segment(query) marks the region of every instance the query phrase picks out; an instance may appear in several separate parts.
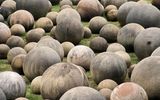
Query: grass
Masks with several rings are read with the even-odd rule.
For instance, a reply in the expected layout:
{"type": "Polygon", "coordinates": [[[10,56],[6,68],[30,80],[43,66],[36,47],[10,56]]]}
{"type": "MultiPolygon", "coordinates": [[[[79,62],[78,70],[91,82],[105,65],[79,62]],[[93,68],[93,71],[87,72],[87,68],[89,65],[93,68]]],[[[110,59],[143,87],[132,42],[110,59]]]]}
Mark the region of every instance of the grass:
{"type": "MultiPolygon", "coordinates": [[[[30,83],[24,76],[25,82],[26,80],[27,87],[26,98],[28,98],[30,100],[43,100],[41,96],[42,95],[37,95],[32,93],[30,85],[30,83]]],[[[2,59],[1,61],[0,59],[0,72],[4,71],[8,71],[12,70],[11,67],[10,63],[9,65],[6,59],[2,59]]],[[[91,73],[89,72],[90,71],[86,72],[86,74],[89,80],[89,86],[95,88],[97,87],[96,83],[93,81],[91,73]]],[[[90,40],[93,38],[98,36],[98,34],[94,34],[90,37],[92,38],[87,39],[83,39],[80,43],[82,45],[84,45],[89,46],[90,40]]],[[[130,54],[132,64],[134,64],[138,63],[137,57],[136,57],[135,53],[129,53],[129,56],[130,54]]],[[[60,5],[54,5],[52,9],[52,11],[59,12],[60,7],[58,6],[60,5]]],[[[120,27],[119,23],[117,22],[108,22],[115,25],[119,27],[120,27]]],[[[89,27],[87,26],[89,25],[88,22],[82,22],[83,26],[89,27]]],[[[151,0],[146,0],[147,2],[151,2],[151,0]]],[[[66,61],[66,58],[64,58],[64,61],[66,61]]],[[[25,36],[22,37],[25,39],[25,36]]],[[[75,5],[74,8],[76,8],[75,5]]]]}
{"type": "Polygon", "coordinates": [[[60,6],[59,5],[55,5],[52,7],[52,11],[57,12],[59,12],[60,6]]]}
{"type": "Polygon", "coordinates": [[[131,58],[131,64],[137,64],[138,63],[138,59],[136,55],[134,54],[136,53],[129,53],[129,54],[131,58]]]}
{"type": "Polygon", "coordinates": [[[98,36],[98,34],[94,34],[88,39],[84,39],[79,43],[82,45],[84,45],[89,46],[91,38],[92,40],[93,38],[98,36]]]}
{"type": "Polygon", "coordinates": [[[4,59],[0,60],[0,72],[4,71],[8,71],[12,70],[11,67],[10,63],[9,65],[8,62],[8,61],[4,59]]]}
{"type": "Polygon", "coordinates": [[[30,100],[43,100],[41,95],[37,95],[32,93],[30,86],[30,85],[31,84],[27,85],[27,90],[26,97],[30,100]]]}

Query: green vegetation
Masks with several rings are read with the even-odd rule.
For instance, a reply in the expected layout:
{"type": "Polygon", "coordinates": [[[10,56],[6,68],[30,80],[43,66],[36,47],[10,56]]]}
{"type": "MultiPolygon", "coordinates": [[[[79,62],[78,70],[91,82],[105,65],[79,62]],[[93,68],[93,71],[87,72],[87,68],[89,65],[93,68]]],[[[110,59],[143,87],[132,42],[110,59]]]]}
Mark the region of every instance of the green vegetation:
{"type": "Polygon", "coordinates": [[[43,100],[41,96],[42,95],[37,95],[32,93],[30,86],[30,85],[27,86],[27,90],[26,97],[30,100],[43,100]]]}
{"type": "Polygon", "coordinates": [[[60,6],[59,5],[55,5],[52,7],[52,11],[59,12],[60,6]]]}
{"type": "MultiPolygon", "coordinates": [[[[26,98],[28,98],[30,100],[42,100],[42,99],[41,95],[37,95],[32,93],[30,86],[30,82],[27,82],[29,81],[25,78],[24,78],[27,84],[27,89],[26,98]]],[[[0,72],[3,71],[7,71],[11,70],[11,68],[10,64],[8,64],[7,60],[3,59],[4,60],[0,60],[0,72]]],[[[97,87],[95,86],[97,86],[93,80],[90,72],[86,72],[87,75],[89,80],[89,86],[95,88],[97,87]]],[[[90,46],[89,45],[89,43],[91,39],[99,35],[97,34],[93,34],[91,38],[87,39],[83,39],[80,43],[82,45],[90,46]]],[[[131,57],[132,61],[132,64],[134,64],[138,62],[137,58],[134,53],[129,53],[131,57]]],[[[59,5],[55,5],[54,7],[53,5],[52,11],[60,12],[59,11],[60,8],[59,5]]],[[[116,25],[120,27],[119,23],[117,22],[108,22],[115,25],[116,25]]],[[[83,22],[81,23],[85,26],[88,26],[88,22],[83,22]]],[[[151,2],[151,0],[146,0],[147,2],[151,2]]],[[[64,58],[64,61],[66,61],[66,58],[64,58]]],[[[24,35],[23,38],[25,37],[24,35]]]]}
{"type": "Polygon", "coordinates": [[[152,0],[145,0],[150,3],[152,0]]]}
{"type": "Polygon", "coordinates": [[[11,69],[10,63],[9,65],[7,61],[8,60],[0,60],[0,72],[3,71],[10,71],[11,69]]]}

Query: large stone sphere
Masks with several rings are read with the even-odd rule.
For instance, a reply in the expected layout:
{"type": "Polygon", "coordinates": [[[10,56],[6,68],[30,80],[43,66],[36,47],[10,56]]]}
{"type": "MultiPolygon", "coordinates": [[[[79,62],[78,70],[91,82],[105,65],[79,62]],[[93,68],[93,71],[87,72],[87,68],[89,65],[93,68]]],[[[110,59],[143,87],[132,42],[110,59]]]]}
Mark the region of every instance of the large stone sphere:
{"type": "Polygon", "coordinates": [[[122,44],[126,49],[128,51],[134,51],[134,41],[137,36],[140,32],[144,30],[144,28],[140,25],[136,23],[132,23],[128,24],[122,27],[119,32],[117,36],[117,39],[118,43],[122,44]]]}
{"type": "Polygon", "coordinates": [[[149,98],[149,100],[159,100],[160,98],[160,90],[159,86],[160,88],[159,73],[160,75],[159,71],[160,69],[159,65],[160,67],[160,61],[159,63],[160,57],[158,56],[150,56],[152,57],[148,57],[142,60],[137,64],[133,70],[132,74],[131,75],[131,81],[138,84],[143,87],[147,94],[149,98]]]}
{"type": "Polygon", "coordinates": [[[117,55],[113,53],[109,53],[105,52],[99,54],[92,60],[90,68],[91,70],[91,74],[95,82],[98,83],[105,79],[111,79],[118,83],[120,83],[124,81],[126,77],[127,73],[127,66],[125,62],[122,58],[117,55]]]}
{"type": "Polygon", "coordinates": [[[123,4],[122,4],[118,10],[117,19],[122,27],[123,26],[126,24],[126,21],[128,14],[131,10],[133,8],[139,5],[138,4],[137,2],[129,1],[131,2],[127,2],[123,4]]]}
{"type": "Polygon", "coordinates": [[[105,7],[109,5],[114,5],[118,8],[124,3],[128,1],[126,0],[100,0],[103,6],[105,7]]]}
{"type": "Polygon", "coordinates": [[[148,97],[145,91],[140,85],[130,82],[125,82],[127,83],[123,83],[118,86],[112,91],[111,95],[110,100],[148,100],[148,97]]]}
{"type": "Polygon", "coordinates": [[[89,22],[89,28],[91,29],[92,33],[94,33],[99,34],[99,32],[104,25],[107,24],[107,20],[105,18],[100,16],[95,16],[97,17],[93,17],[89,22]]]}
{"type": "Polygon", "coordinates": [[[34,19],[31,13],[25,10],[18,10],[16,11],[12,14],[11,15],[9,19],[9,23],[11,27],[12,25],[16,24],[20,24],[24,26],[27,32],[29,29],[32,29],[34,24],[34,19]]]}
{"type": "MultiPolygon", "coordinates": [[[[41,94],[43,98],[44,99],[59,100],[60,97],[67,91],[72,88],[79,86],[88,86],[88,81],[87,77],[84,72],[83,68],[82,68],[79,66],[75,65],[71,63],[58,63],[54,65],[53,65],[46,70],[42,76],[41,87],[41,94]]],[[[68,100],[70,100],[69,98],[68,100]]]]}
{"type": "Polygon", "coordinates": [[[154,27],[160,27],[160,18],[159,20],[160,13],[159,9],[154,6],[150,4],[143,4],[139,5],[135,7],[134,6],[128,14],[126,21],[126,23],[137,23],[141,25],[145,28],[154,27]]]}
{"type": "Polygon", "coordinates": [[[151,27],[153,28],[148,28],[140,32],[138,36],[135,38],[134,45],[134,49],[135,53],[139,60],[141,60],[146,57],[150,56],[153,51],[158,47],[160,46],[160,40],[158,38],[160,35],[159,30],[160,32],[160,28],[159,28],[151,27]]]}
{"type": "Polygon", "coordinates": [[[84,35],[84,32],[83,25],[82,25],[80,16],[76,10],[69,8],[67,8],[63,10],[59,12],[59,13],[56,20],[57,20],[57,25],[55,29],[55,37],[58,41],[63,42],[67,41],[71,42],[75,44],[78,44],[80,42],[84,35]],[[64,17],[65,15],[65,19],[64,17]]]}
{"type": "Polygon", "coordinates": [[[101,95],[98,91],[94,89],[89,87],[79,86],[80,87],[76,87],[69,90],[65,93],[64,94],[60,99],[61,100],[74,100],[72,99],[79,100],[106,100],[104,96],[101,95]]]}
{"type": "Polygon", "coordinates": [[[6,42],[11,35],[11,32],[8,26],[5,24],[1,22],[0,23],[0,45],[2,43],[6,43],[6,42]]]}
{"type": "Polygon", "coordinates": [[[47,36],[49,37],[44,38],[46,37],[42,37],[40,40],[37,45],[38,47],[42,46],[46,46],[51,48],[57,52],[61,59],[63,59],[64,55],[64,51],[62,45],[58,42],[60,41],[56,41],[58,40],[51,38],[53,37],[47,36]]]}
{"type": "Polygon", "coordinates": [[[5,93],[6,97],[7,100],[13,100],[19,97],[24,97],[26,93],[26,85],[24,79],[18,74],[14,72],[8,71],[3,71],[5,72],[0,72],[0,87],[3,91],[5,93]]]}
{"type": "Polygon", "coordinates": [[[23,66],[23,70],[25,75],[30,81],[34,79],[36,77],[42,75],[47,68],[56,63],[62,62],[61,61],[60,57],[57,53],[57,52],[52,49],[48,47],[37,47],[35,48],[28,53],[24,61],[23,66]]]}
{"type": "Polygon", "coordinates": [[[84,20],[89,20],[94,17],[97,16],[103,15],[102,14],[104,10],[104,8],[101,3],[97,0],[80,0],[80,1],[77,6],[77,10],[79,13],[83,21],[84,20]]]}
{"type": "Polygon", "coordinates": [[[107,24],[105,25],[101,28],[100,33],[99,35],[107,40],[107,42],[112,43],[112,42],[116,42],[117,40],[117,36],[120,29],[118,29],[120,28],[115,25],[111,24],[107,24]]]}
{"type": "Polygon", "coordinates": [[[49,4],[48,0],[16,0],[16,6],[17,10],[22,9],[29,11],[34,17],[35,21],[36,20],[41,17],[44,17],[47,13],[49,10],[49,4]]]}

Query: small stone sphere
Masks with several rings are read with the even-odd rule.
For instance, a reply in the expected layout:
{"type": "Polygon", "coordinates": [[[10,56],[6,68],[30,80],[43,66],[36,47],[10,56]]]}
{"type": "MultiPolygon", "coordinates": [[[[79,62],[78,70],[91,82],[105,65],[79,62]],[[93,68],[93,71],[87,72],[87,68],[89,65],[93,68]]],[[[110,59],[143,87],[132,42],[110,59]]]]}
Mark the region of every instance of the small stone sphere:
{"type": "Polygon", "coordinates": [[[112,90],[117,86],[119,85],[114,81],[110,79],[106,79],[102,81],[101,81],[98,85],[97,89],[100,90],[106,88],[110,89],[111,90],[112,90]]]}
{"type": "Polygon", "coordinates": [[[91,40],[89,46],[94,52],[104,52],[107,48],[108,46],[108,42],[102,37],[96,37],[92,39],[91,40]]]}
{"type": "Polygon", "coordinates": [[[107,88],[104,88],[99,91],[106,99],[106,100],[110,100],[110,95],[111,97],[112,90],[111,90],[107,88]]]}
{"type": "Polygon", "coordinates": [[[118,43],[113,43],[109,45],[106,51],[109,52],[113,52],[122,51],[126,51],[125,47],[122,47],[124,46],[118,43]]]}
{"type": "Polygon", "coordinates": [[[64,50],[64,56],[66,57],[71,49],[74,47],[74,44],[70,42],[64,42],[61,44],[64,50]]]}
{"type": "Polygon", "coordinates": [[[26,31],[25,30],[24,26],[20,24],[15,24],[10,28],[11,32],[12,35],[20,36],[24,35],[26,31]]]}

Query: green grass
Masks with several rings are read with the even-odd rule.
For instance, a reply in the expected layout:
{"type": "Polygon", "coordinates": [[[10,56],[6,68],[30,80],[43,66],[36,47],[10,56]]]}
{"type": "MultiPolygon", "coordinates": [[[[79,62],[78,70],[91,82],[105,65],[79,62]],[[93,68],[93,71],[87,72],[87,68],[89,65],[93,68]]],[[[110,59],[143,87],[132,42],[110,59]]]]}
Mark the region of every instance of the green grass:
{"type": "Polygon", "coordinates": [[[88,27],[89,25],[89,23],[87,22],[82,22],[83,26],[88,27]]]}
{"type": "Polygon", "coordinates": [[[32,93],[30,86],[30,85],[27,86],[27,90],[26,97],[30,100],[43,100],[41,95],[37,95],[32,93]]]}
{"type": "Polygon", "coordinates": [[[88,76],[89,83],[89,87],[95,88],[96,89],[97,88],[97,84],[95,83],[93,79],[90,71],[88,71],[87,73],[86,71],[87,78],[88,76]]]}
{"type": "Polygon", "coordinates": [[[52,11],[57,12],[59,12],[60,6],[59,5],[55,5],[52,7],[52,11]]]}
{"type": "Polygon", "coordinates": [[[84,39],[81,41],[80,42],[81,45],[84,45],[89,46],[91,38],[92,40],[93,38],[98,36],[98,34],[93,34],[90,38],[86,39],[84,39]]]}
{"type": "Polygon", "coordinates": [[[136,55],[134,54],[136,53],[129,53],[129,54],[131,58],[131,63],[133,64],[137,64],[138,63],[138,59],[136,55]]]}
{"type": "Polygon", "coordinates": [[[4,59],[2,60],[0,60],[0,72],[4,71],[8,71],[12,70],[11,67],[10,63],[9,65],[8,62],[8,61],[4,59]]]}

